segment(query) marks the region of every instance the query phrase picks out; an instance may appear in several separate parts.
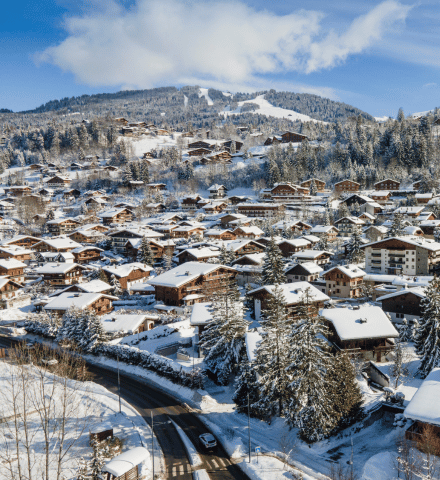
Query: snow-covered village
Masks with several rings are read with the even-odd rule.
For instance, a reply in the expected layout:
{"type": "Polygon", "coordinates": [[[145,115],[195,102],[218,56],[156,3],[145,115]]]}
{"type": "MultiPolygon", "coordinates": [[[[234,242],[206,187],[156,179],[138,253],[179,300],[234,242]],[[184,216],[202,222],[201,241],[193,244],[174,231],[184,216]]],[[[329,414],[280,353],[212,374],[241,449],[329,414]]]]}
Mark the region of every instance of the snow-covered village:
{"type": "Polygon", "coordinates": [[[96,2],[75,7],[50,0],[52,7],[10,5],[11,18],[18,17],[5,66],[0,101],[0,480],[440,480],[440,113],[436,83],[429,83],[439,65],[428,66],[429,53],[409,40],[427,36],[440,8],[424,0],[415,6],[392,0],[350,3],[346,10],[317,0],[305,8],[295,0],[286,0],[283,8],[249,2],[168,1],[96,2]],[[407,49],[404,57],[397,55],[396,41],[407,49]],[[20,41],[25,30],[29,47],[20,41]]]}

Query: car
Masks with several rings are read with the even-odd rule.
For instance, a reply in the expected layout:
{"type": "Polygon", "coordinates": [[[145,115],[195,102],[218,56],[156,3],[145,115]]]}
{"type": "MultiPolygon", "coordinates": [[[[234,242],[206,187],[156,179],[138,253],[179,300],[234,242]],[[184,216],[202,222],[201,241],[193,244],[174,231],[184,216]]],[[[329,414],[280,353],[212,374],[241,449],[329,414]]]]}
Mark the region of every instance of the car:
{"type": "Polygon", "coordinates": [[[199,438],[204,448],[208,449],[213,448],[217,446],[217,443],[215,438],[212,434],[208,433],[205,433],[201,435],[200,434],[199,438]]]}

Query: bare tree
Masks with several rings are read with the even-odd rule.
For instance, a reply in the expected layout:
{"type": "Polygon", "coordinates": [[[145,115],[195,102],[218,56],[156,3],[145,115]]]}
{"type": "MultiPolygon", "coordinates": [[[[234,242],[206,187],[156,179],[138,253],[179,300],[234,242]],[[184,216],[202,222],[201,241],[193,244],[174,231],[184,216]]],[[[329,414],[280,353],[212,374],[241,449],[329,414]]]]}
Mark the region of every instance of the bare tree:
{"type": "Polygon", "coordinates": [[[394,360],[391,369],[391,373],[395,380],[395,388],[399,387],[399,382],[403,383],[405,378],[409,376],[410,372],[408,367],[412,357],[411,353],[404,343],[398,338],[396,341],[394,349],[394,360]]]}
{"type": "Polygon", "coordinates": [[[0,393],[0,400],[4,413],[4,420],[0,426],[0,478],[11,480],[61,480],[75,472],[78,466],[77,455],[74,451],[80,438],[85,432],[95,412],[95,404],[89,383],[81,383],[86,378],[84,361],[80,357],[61,351],[54,352],[47,346],[38,346],[31,350],[22,345],[11,351],[11,362],[3,365],[3,379],[7,385],[0,393]]]}

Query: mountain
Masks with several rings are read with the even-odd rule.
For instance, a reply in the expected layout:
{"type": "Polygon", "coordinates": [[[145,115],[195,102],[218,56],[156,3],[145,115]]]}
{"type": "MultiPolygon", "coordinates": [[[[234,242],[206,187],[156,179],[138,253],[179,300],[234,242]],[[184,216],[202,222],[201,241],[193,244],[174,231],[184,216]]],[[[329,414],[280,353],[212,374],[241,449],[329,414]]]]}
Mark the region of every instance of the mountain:
{"type": "Polygon", "coordinates": [[[162,123],[166,121],[170,126],[187,122],[199,127],[208,127],[218,120],[219,114],[229,118],[233,123],[250,121],[252,123],[266,123],[268,118],[292,122],[321,120],[326,122],[343,121],[359,115],[370,121],[374,121],[372,116],[356,107],[315,95],[289,92],[278,92],[273,90],[250,93],[231,93],[209,88],[201,88],[197,86],[186,86],[179,89],[171,86],[144,90],[126,90],[114,93],[106,93],[66,98],[50,101],[35,109],[20,113],[27,114],[40,114],[48,112],[55,112],[62,114],[80,113],[86,116],[100,115],[123,116],[133,121],[148,118],[149,121],[162,123]]]}

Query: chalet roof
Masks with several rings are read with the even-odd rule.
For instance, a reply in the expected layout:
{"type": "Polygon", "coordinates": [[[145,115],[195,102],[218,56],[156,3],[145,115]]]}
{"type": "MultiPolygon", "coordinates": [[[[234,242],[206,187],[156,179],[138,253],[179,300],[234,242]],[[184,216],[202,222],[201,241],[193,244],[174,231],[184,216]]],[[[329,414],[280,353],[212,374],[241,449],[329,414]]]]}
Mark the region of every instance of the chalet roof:
{"type": "Polygon", "coordinates": [[[186,262],[156,277],[149,279],[149,284],[156,286],[163,286],[175,288],[179,287],[203,275],[206,275],[220,268],[224,268],[230,270],[232,273],[235,269],[217,264],[208,264],[197,262],[186,262]]]}
{"type": "Polygon", "coordinates": [[[311,243],[315,243],[319,242],[320,238],[314,235],[306,234],[307,235],[302,235],[301,239],[302,238],[303,238],[311,242],[311,243]]]}
{"type": "Polygon", "coordinates": [[[350,265],[339,265],[332,268],[326,271],[323,275],[324,277],[330,272],[337,270],[346,275],[350,278],[354,278],[363,277],[367,274],[365,272],[355,265],[348,264],[350,265]]]}
{"type": "Polygon", "coordinates": [[[81,223],[71,217],[63,217],[65,218],[60,218],[51,220],[46,222],[46,224],[61,224],[67,221],[73,222],[78,224],[79,225],[81,223]]]}
{"type": "Polygon", "coordinates": [[[104,250],[95,246],[83,246],[75,248],[71,252],[72,254],[77,253],[77,254],[82,253],[89,250],[96,250],[100,252],[103,252],[104,250]]]}
{"type": "Polygon", "coordinates": [[[50,246],[51,247],[56,249],[65,248],[75,248],[83,246],[80,243],[76,242],[68,237],[59,237],[61,238],[45,239],[41,239],[41,241],[35,244],[34,247],[41,244],[45,244],[50,246]]]}
{"type": "Polygon", "coordinates": [[[212,303],[207,302],[205,303],[197,303],[193,306],[190,319],[190,325],[205,325],[211,321],[213,317],[212,316],[212,303]]]}
{"type": "MultiPolygon", "coordinates": [[[[287,305],[292,305],[300,303],[303,299],[307,289],[311,300],[315,302],[324,301],[328,301],[330,298],[308,282],[296,282],[292,283],[280,284],[279,286],[284,296],[287,305]]],[[[265,290],[272,295],[276,285],[266,285],[250,291],[249,294],[256,293],[265,290]]]]}
{"type": "MultiPolygon", "coordinates": [[[[124,331],[130,333],[138,329],[140,325],[142,325],[144,321],[151,317],[151,315],[137,314],[118,314],[110,313],[112,314],[103,315],[100,319],[103,327],[106,332],[115,332],[124,331]]],[[[153,316],[159,321],[159,315],[153,316]]]]}
{"type": "Polygon", "coordinates": [[[323,254],[328,254],[331,256],[333,255],[332,252],[321,250],[307,250],[303,251],[297,252],[292,255],[292,257],[297,258],[307,258],[314,259],[318,257],[323,254]]]}
{"type": "Polygon", "coordinates": [[[421,228],[416,226],[407,226],[403,229],[403,233],[407,235],[423,234],[423,232],[421,228]]]}
{"type": "Polygon", "coordinates": [[[136,447],[121,454],[115,457],[106,464],[102,469],[103,472],[108,472],[115,477],[119,477],[123,475],[136,466],[140,464],[150,458],[150,453],[148,449],[144,447],[136,447]]]}
{"type": "Polygon", "coordinates": [[[5,246],[0,246],[0,251],[3,252],[16,256],[20,255],[24,255],[33,253],[33,251],[19,246],[13,245],[3,245],[5,246]]]}
{"type": "Polygon", "coordinates": [[[387,181],[391,181],[399,184],[399,186],[401,182],[393,179],[387,178],[385,179],[375,183],[374,186],[387,181]]]}
{"type": "Polygon", "coordinates": [[[195,259],[202,258],[213,257],[217,257],[221,255],[221,250],[217,247],[200,247],[196,248],[192,248],[186,249],[176,255],[179,256],[185,253],[192,255],[195,259]]]}
{"type": "Polygon", "coordinates": [[[391,192],[387,190],[380,190],[372,193],[371,195],[375,197],[387,197],[391,196],[391,192]]]}
{"type": "Polygon", "coordinates": [[[127,208],[121,208],[117,209],[114,209],[108,210],[104,212],[100,212],[98,215],[99,217],[104,218],[112,218],[119,214],[129,211],[131,214],[132,212],[127,208]]]}
{"type": "Polygon", "coordinates": [[[208,188],[208,191],[217,191],[222,189],[227,190],[225,186],[224,185],[214,184],[212,186],[208,188]]]}
{"type": "Polygon", "coordinates": [[[303,262],[305,263],[291,265],[287,267],[285,273],[289,275],[289,272],[298,267],[302,267],[301,268],[306,270],[309,274],[315,274],[323,272],[323,268],[313,262],[303,262]]]}
{"type": "Polygon", "coordinates": [[[405,417],[425,423],[436,425],[440,425],[440,404],[439,400],[440,396],[440,368],[434,368],[425,379],[408,404],[404,412],[405,417]]]}
{"type": "Polygon", "coordinates": [[[242,259],[247,259],[254,263],[256,264],[254,265],[262,265],[266,255],[265,251],[260,253],[246,254],[235,260],[231,263],[234,265],[240,261],[244,260],[242,259]]]}
{"type": "Polygon", "coordinates": [[[412,288],[404,288],[396,292],[395,292],[385,295],[378,297],[376,301],[378,302],[403,295],[407,294],[408,293],[412,293],[417,296],[421,298],[425,298],[425,287],[416,287],[412,288]]]}
{"type": "Polygon", "coordinates": [[[25,268],[28,266],[25,264],[15,259],[11,258],[12,259],[0,259],[0,267],[7,269],[16,268],[25,268]]]}
{"type": "Polygon", "coordinates": [[[154,269],[148,265],[143,264],[139,262],[134,262],[126,264],[106,267],[104,267],[101,269],[110,274],[120,278],[126,277],[132,272],[138,270],[145,272],[149,272],[154,269]]]}
{"type": "Polygon", "coordinates": [[[264,248],[264,245],[259,244],[258,241],[249,239],[248,240],[244,239],[240,239],[236,240],[233,240],[223,241],[223,243],[227,249],[233,251],[233,252],[237,251],[241,248],[251,243],[261,247],[264,248]]]}
{"type": "Polygon", "coordinates": [[[434,242],[433,240],[422,238],[413,238],[409,239],[406,237],[391,237],[382,240],[366,244],[361,246],[361,248],[371,247],[375,248],[379,248],[380,245],[391,240],[397,240],[410,245],[425,249],[431,251],[440,251],[440,243],[434,242]]]}
{"type": "Polygon", "coordinates": [[[99,299],[103,297],[112,300],[118,300],[118,297],[108,295],[100,293],[86,293],[66,292],[56,297],[44,306],[44,310],[66,310],[71,307],[75,307],[80,309],[84,309],[99,299]]]}
{"type": "Polygon", "coordinates": [[[232,230],[228,229],[210,229],[206,230],[204,235],[207,236],[211,236],[218,237],[226,233],[232,233],[232,230]]]}
{"type": "Polygon", "coordinates": [[[336,221],[335,224],[341,223],[343,220],[347,220],[351,223],[358,225],[364,225],[365,223],[363,220],[357,217],[351,216],[347,217],[344,217],[336,221]]]}
{"type": "Polygon", "coordinates": [[[374,220],[376,217],[373,215],[367,212],[362,212],[360,216],[364,216],[372,220],[374,220]]]}
{"type": "Polygon", "coordinates": [[[41,238],[28,235],[17,235],[13,237],[2,242],[2,245],[8,245],[14,242],[19,241],[24,239],[29,238],[33,240],[40,241],[41,239],[41,238]]]}
{"type": "Polygon", "coordinates": [[[279,208],[280,206],[280,204],[276,203],[241,203],[236,206],[238,207],[251,207],[264,208],[262,209],[269,208],[279,208]]]}
{"type": "Polygon", "coordinates": [[[339,232],[339,229],[336,227],[332,225],[328,226],[324,225],[317,225],[311,229],[310,232],[311,233],[319,233],[317,234],[328,233],[334,231],[339,232]]]}
{"type": "Polygon", "coordinates": [[[247,234],[253,234],[257,236],[260,236],[264,234],[264,231],[259,228],[260,227],[255,226],[251,226],[247,227],[238,225],[234,230],[234,232],[239,229],[240,230],[244,233],[247,234]]]}
{"type": "Polygon", "coordinates": [[[40,274],[63,274],[68,272],[76,268],[85,269],[81,265],[74,263],[61,262],[59,263],[53,262],[49,262],[44,265],[36,269],[35,268],[35,273],[40,274]]]}
{"type": "Polygon", "coordinates": [[[335,183],[335,185],[337,185],[344,182],[350,182],[360,186],[360,184],[349,179],[344,179],[346,180],[343,180],[339,182],[335,183]]]}
{"type": "Polygon", "coordinates": [[[380,307],[368,305],[357,308],[349,307],[326,309],[321,310],[319,314],[332,323],[339,338],[344,341],[379,338],[397,338],[399,334],[385,313],[380,307]]]}
{"type": "Polygon", "coordinates": [[[342,200],[342,204],[346,202],[350,199],[354,197],[359,198],[367,203],[374,203],[374,200],[369,197],[365,195],[357,194],[352,194],[342,200]]]}
{"type": "Polygon", "coordinates": [[[294,239],[291,239],[287,240],[287,239],[280,242],[277,244],[280,245],[286,243],[295,247],[307,247],[311,242],[303,238],[298,238],[294,239]]]}
{"type": "Polygon", "coordinates": [[[0,276],[0,289],[9,283],[14,285],[18,288],[22,288],[22,285],[11,279],[7,276],[0,276]]]}
{"type": "Polygon", "coordinates": [[[420,207],[414,206],[410,206],[408,207],[400,207],[394,210],[393,214],[414,214],[421,213],[424,209],[426,207],[422,206],[420,207]]]}

